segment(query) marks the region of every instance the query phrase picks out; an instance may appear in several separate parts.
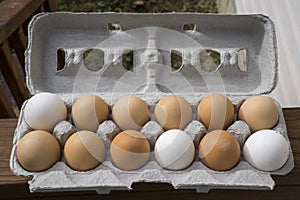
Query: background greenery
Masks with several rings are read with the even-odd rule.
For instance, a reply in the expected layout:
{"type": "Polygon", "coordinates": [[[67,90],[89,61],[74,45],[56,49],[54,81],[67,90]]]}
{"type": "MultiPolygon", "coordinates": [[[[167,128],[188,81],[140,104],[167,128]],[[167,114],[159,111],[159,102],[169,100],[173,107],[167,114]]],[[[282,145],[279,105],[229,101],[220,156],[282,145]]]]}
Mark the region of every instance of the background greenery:
{"type": "Polygon", "coordinates": [[[122,0],[57,0],[58,11],[86,12],[174,12],[207,12],[216,13],[217,11],[216,4],[216,0],[126,0],[128,1],[122,0]]]}

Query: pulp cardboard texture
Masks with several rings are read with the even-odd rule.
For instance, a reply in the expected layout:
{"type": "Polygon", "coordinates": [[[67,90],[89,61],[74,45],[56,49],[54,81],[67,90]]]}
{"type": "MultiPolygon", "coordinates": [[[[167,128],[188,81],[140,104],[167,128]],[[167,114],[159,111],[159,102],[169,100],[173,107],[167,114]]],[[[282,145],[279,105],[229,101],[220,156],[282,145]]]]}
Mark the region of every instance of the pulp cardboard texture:
{"type": "MultiPolygon", "coordinates": [[[[153,14],[119,13],[46,13],[35,16],[29,26],[29,44],[26,53],[26,63],[27,85],[31,93],[48,92],[56,93],[65,101],[69,114],[73,103],[81,94],[92,93],[101,96],[111,108],[115,101],[125,95],[133,94],[142,98],[149,106],[151,113],[151,120],[140,130],[149,140],[152,150],[156,139],[163,131],[162,127],[154,121],[153,108],[160,98],[168,94],[173,93],[183,96],[192,106],[194,115],[193,120],[184,130],[194,139],[196,150],[200,140],[206,132],[205,127],[196,119],[196,108],[200,100],[209,93],[224,93],[231,99],[237,111],[241,103],[249,96],[269,93],[277,84],[277,52],[274,25],[268,17],[260,15],[226,15],[179,13],[153,14]],[[99,71],[88,70],[83,63],[83,52],[92,48],[104,51],[103,66],[99,71]],[[213,50],[220,53],[221,63],[215,71],[205,71],[199,60],[199,55],[202,50],[213,50]],[[133,69],[128,71],[122,66],[122,53],[134,49],[134,62],[133,69]],[[170,68],[170,52],[173,50],[182,54],[182,66],[176,70],[170,68]],[[57,70],[57,49],[65,50],[65,67],[57,70]],[[190,30],[182,30],[183,24],[193,24],[194,28],[190,30]],[[116,30],[108,30],[112,26],[116,30]]],[[[98,127],[97,134],[104,140],[107,150],[106,160],[98,167],[90,171],[82,172],[72,170],[64,162],[64,158],[47,171],[35,173],[24,170],[16,160],[16,147],[20,138],[31,130],[25,122],[23,112],[27,102],[24,102],[15,133],[10,163],[11,170],[16,174],[26,176],[33,175],[33,179],[29,181],[30,191],[96,190],[99,194],[108,193],[112,190],[129,190],[133,182],[163,182],[171,184],[175,188],[184,188],[195,189],[199,192],[206,192],[213,188],[272,189],[275,184],[270,174],[285,175],[293,169],[294,163],[291,148],[287,163],[279,170],[272,172],[263,172],[255,169],[242,159],[232,170],[219,172],[209,169],[200,162],[197,154],[191,166],[181,171],[171,171],[163,169],[156,163],[152,151],[150,161],[141,169],[133,171],[124,171],[117,168],[110,162],[109,147],[111,140],[120,130],[112,120],[105,121],[98,127]]],[[[58,124],[53,131],[63,147],[67,136],[71,135],[76,129],[71,123],[70,113],[67,120],[58,124]]],[[[234,134],[242,146],[250,133],[248,125],[241,121],[236,121],[227,129],[234,134]]],[[[272,129],[280,132],[288,140],[287,131],[282,110],[279,104],[275,101],[280,113],[279,123],[272,129]]]]}

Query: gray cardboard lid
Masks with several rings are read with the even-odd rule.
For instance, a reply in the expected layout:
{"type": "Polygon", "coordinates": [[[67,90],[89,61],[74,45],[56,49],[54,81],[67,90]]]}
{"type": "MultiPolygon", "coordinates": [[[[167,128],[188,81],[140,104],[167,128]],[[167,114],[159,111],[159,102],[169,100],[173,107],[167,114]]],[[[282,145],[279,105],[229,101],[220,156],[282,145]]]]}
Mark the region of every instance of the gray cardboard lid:
{"type": "Polygon", "coordinates": [[[134,92],[147,94],[160,92],[189,93],[203,94],[211,92],[225,93],[231,95],[255,95],[271,93],[277,82],[277,52],[275,31],[273,22],[267,17],[262,15],[228,15],[185,13],[142,14],[132,13],[44,13],[34,17],[29,26],[29,44],[26,53],[26,74],[27,86],[32,94],[45,91],[59,94],[80,93],[108,93],[115,91],[122,93],[134,92]],[[221,64],[207,70],[203,63],[208,63],[212,60],[205,60],[205,50],[212,50],[219,53],[221,64]],[[83,58],[89,58],[89,49],[99,49],[101,54],[97,55],[94,62],[99,62],[99,69],[89,68],[83,58]],[[171,51],[179,54],[182,65],[177,69],[171,69],[171,51]],[[124,66],[124,55],[133,49],[133,68],[128,70],[124,66]],[[64,64],[57,68],[57,53],[59,49],[64,51],[64,64]]]}

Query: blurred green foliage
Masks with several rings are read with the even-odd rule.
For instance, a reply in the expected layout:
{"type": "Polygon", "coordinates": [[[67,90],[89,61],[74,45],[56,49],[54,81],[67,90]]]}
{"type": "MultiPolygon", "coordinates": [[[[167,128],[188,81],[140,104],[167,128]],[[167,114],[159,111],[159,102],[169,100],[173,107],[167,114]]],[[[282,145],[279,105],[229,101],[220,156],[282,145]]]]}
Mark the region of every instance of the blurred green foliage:
{"type": "Polygon", "coordinates": [[[57,0],[58,11],[86,12],[204,12],[217,13],[216,0],[125,0],[65,0],[57,0]]]}

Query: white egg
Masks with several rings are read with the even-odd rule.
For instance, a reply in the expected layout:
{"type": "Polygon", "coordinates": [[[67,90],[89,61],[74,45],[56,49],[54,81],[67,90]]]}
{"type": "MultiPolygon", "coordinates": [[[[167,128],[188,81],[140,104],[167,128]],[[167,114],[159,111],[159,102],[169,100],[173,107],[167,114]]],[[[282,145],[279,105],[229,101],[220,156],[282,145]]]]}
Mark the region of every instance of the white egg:
{"type": "Polygon", "coordinates": [[[52,132],[56,124],[66,119],[67,115],[67,109],[64,103],[57,95],[50,93],[39,93],[29,99],[25,107],[24,112],[24,116],[25,120],[30,127],[37,130],[44,130],[50,132],[52,132]]]}
{"type": "Polygon", "coordinates": [[[243,150],[243,155],[244,159],[248,162],[254,167],[260,170],[265,171],[274,171],[280,169],[286,162],[289,156],[289,145],[286,139],[278,132],[271,130],[260,130],[251,135],[247,140],[244,145],[243,150]]]}
{"type": "Polygon", "coordinates": [[[180,170],[185,168],[189,166],[193,162],[195,154],[195,149],[194,144],[191,138],[188,134],[181,130],[177,129],[173,129],[165,132],[157,139],[154,150],[154,153],[156,160],[160,166],[166,169],[173,170],[180,170]]]}

